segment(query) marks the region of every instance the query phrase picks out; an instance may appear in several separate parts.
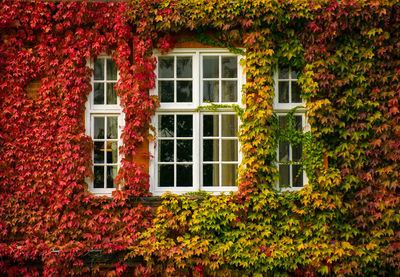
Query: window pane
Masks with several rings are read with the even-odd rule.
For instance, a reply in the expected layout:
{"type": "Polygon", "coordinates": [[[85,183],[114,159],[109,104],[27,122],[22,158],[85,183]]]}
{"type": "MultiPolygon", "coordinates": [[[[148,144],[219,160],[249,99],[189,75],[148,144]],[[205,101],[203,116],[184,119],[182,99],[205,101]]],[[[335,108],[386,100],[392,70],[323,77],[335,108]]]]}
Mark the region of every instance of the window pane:
{"type": "Polygon", "coordinates": [[[303,126],[302,123],[302,116],[294,116],[295,129],[298,131],[302,131],[303,126]]]}
{"type": "Polygon", "coordinates": [[[238,144],[237,140],[222,140],[222,160],[225,161],[237,161],[238,159],[238,144]]]}
{"type": "Polygon", "coordinates": [[[279,89],[279,103],[289,103],[289,82],[285,81],[279,81],[278,85],[279,89]]]}
{"type": "Polygon", "coordinates": [[[219,141],[217,140],[203,140],[203,161],[218,161],[219,159],[219,141]]]}
{"type": "Polygon", "coordinates": [[[293,179],[292,181],[293,187],[302,187],[303,185],[303,174],[302,165],[293,165],[293,179]]]}
{"type": "Polygon", "coordinates": [[[280,69],[279,70],[279,79],[288,79],[289,77],[289,69],[287,68],[282,68],[280,69]]]}
{"type": "Polygon", "coordinates": [[[191,78],[192,76],[192,57],[177,57],[177,78],[191,78]]]}
{"type": "Polygon", "coordinates": [[[203,167],[203,186],[207,187],[212,186],[219,186],[219,165],[217,164],[204,164],[203,167]]]}
{"type": "Polygon", "coordinates": [[[159,143],[159,161],[162,162],[170,162],[174,161],[174,141],[172,140],[160,140],[159,143]]]}
{"type": "Polygon", "coordinates": [[[289,142],[285,141],[280,141],[279,144],[279,162],[285,162],[289,161],[289,142]]]}
{"type": "Polygon", "coordinates": [[[104,128],[105,122],[105,121],[104,117],[95,117],[94,120],[94,139],[104,139],[105,127],[104,128]]]}
{"type": "Polygon", "coordinates": [[[107,141],[107,163],[112,163],[110,164],[117,163],[118,163],[118,143],[114,141],[114,142],[107,141]]]}
{"type": "Polygon", "coordinates": [[[177,136],[180,137],[192,137],[193,135],[193,122],[192,115],[177,115],[177,136]]]}
{"type": "Polygon", "coordinates": [[[117,71],[115,62],[111,59],[107,59],[107,80],[117,80],[117,71]]]}
{"type": "Polygon", "coordinates": [[[177,102],[192,102],[192,81],[177,81],[177,102]]]}
{"type": "Polygon", "coordinates": [[[203,136],[211,136],[218,137],[219,135],[219,128],[218,115],[204,115],[203,118],[203,136]]]}
{"type": "Polygon", "coordinates": [[[104,59],[96,59],[94,65],[94,80],[104,80],[104,59]]]}
{"type": "Polygon", "coordinates": [[[174,185],[174,165],[159,165],[158,168],[158,186],[161,187],[173,187],[174,185]]]}
{"type": "Polygon", "coordinates": [[[158,86],[159,92],[160,102],[174,102],[174,81],[159,81],[158,84],[159,88],[158,86]]]}
{"type": "Polygon", "coordinates": [[[279,128],[283,130],[287,128],[287,117],[285,116],[280,116],[278,117],[279,123],[279,128]]]}
{"type": "Polygon", "coordinates": [[[296,71],[292,70],[291,73],[291,78],[293,79],[297,79],[297,75],[298,75],[296,71]]]}
{"type": "Polygon", "coordinates": [[[116,117],[107,117],[107,138],[110,139],[117,139],[118,137],[118,118],[116,117]]]}
{"type": "Polygon", "coordinates": [[[222,81],[222,98],[221,102],[237,102],[237,81],[222,81]]]}
{"type": "Polygon", "coordinates": [[[162,137],[173,137],[174,135],[174,116],[172,115],[160,115],[158,125],[159,123],[159,136],[162,137]]]}
{"type": "Polygon", "coordinates": [[[222,114],[224,115],[221,115],[221,123],[222,135],[220,136],[227,137],[235,137],[237,136],[238,128],[237,116],[232,114],[226,115],[222,114]]]}
{"type": "Polygon", "coordinates": [[[300,145],[292,146],[292,157],[293,161],[297,162],[300,161],[300,160],[302,156],[302,144],[298,144],[300,145]]]}
{"type": "Polygon", "coordinates": [[[117,166],[107,166],[107,188],[114,188],[116,187],[114,183],[115,178],[117,174],[117,166]]]}
{"type": "Polygon", "coordinates": [[[177,187],[191,187],[193,184],[193,172],[192,165],[177,165],[177,187]]]}
{"type": "Polygon", "coordinates": [[[289,165],[279,165],[279,185],[282,186],[290,186],[289,179],[289,165]]]}
{"type": "Polygon", "coordinates": [[[114,86],[115,88],[115,83],[107,83],[107,104],[112,105],[118,104],[117,103],[117,96],[114,86]]]}
{"type": "Polygon", "coordinates": [[[300,87],[297,82],[291,82],[291,102],[294,103],[302,103],[302,100],[300,96],[301,92],[300,87]]]}
{"type": "Polygon", "coordinates": [[[104,163],[104,142],[94,142],[94,163],[104,163]]]}
{"type": "Polygon", "coordinates": [[[160,57],[158,58],[159,68],[159,73],[158,71],[159,76],[157,77],[162,78],[173,78],[174,76],[174,57],[160,57]]]}
{"type": "Polygon", "coordinates": [[[94,104],[104,104],[104,84],[102,83],[94,83],[94,104]]]}
{"type": "Polygon", "coordinates": [[[237,172],[237,165],[235,164],[222,164],[222,186],[235,186],[236,182],[237,172]]]}
{"type": "Polygon", "coordinates": [[[192,140],[177,140],[177,161],[180,162],[191,162],[192,160],[192,148],[193,150],[192,144],[192,140]]]}
{"type": "Polygon", "coordinates": [[[94,184],[94,188],[104,188],[104,166],[94,166],[94,184]]]}
{"type": "Polygon", "coordinates": [[[222,78],[236,78],[237,76],[237,57],[223,57],[221,58],[222,66],[222,78]]]}
{"type": "Polygon", "coordinates": [[[217,56],[204,56],[203,59],[203,78],[219,78],[219,57],[217,56]]]}
{"type": "Polygon", "coordinates": [[[203,101],[218,102],[219,100],[219,81],[203,81],[203,101]]]}

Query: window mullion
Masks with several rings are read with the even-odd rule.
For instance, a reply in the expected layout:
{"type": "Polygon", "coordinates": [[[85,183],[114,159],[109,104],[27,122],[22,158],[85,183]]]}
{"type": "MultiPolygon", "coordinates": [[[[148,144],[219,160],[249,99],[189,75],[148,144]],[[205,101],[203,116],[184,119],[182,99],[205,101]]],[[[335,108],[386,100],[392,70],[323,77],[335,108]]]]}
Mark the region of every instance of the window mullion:
{"type": "Polygon", "coordinates": [[[173,141],[174,145],[174,154],[173,158],[174,174],[174,186],[176,189],[177,185],[177,150],[177,118],[177,114],[174,114],[174,137],[173,141]]]}
{"type": "Polygon", "coordinates": [[[196,191],[200,189],[201,187],[202,180],[201,175],[202,170],[201,167],[202,163],[201,156],[201,141],[202,131],[201,120],[201,116],[200,112],[194,112],[193,115],[193,153],[192,157],[193,167],[193,189],[196,191]]]}

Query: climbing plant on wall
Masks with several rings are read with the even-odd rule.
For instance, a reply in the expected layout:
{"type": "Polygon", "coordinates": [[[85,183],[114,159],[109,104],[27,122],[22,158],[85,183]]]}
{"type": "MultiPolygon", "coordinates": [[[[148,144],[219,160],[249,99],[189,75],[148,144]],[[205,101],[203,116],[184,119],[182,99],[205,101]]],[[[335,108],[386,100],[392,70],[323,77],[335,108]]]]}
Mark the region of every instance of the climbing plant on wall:
{"type": "MultiPolygon", "coordinates": [[[[189,200],[182,196],[167,195],[150,229],[140,235],[130,255],[140,255],[146,257],[148,269],[172,274],[190,272],[231,275],[239,272],[251,274],[338,274],[345,275],[395,272],[399,262],[398,156],[397,107],[399,59],[399,1],[386,2],[370,1],[211,1],[131,1],[130,18],[138,33],[153,34],[154,46],[165,35],[190,30],[204,43],[208,34],[211,45],[224,46],[229,49],[240,46],[246,49],[246,66],[247,82],[244,89],[246,108],[242,116],[240,139],[244,156],[239,173],[239,192],[233,196],[209,197],[201,200],[189,200]],[[301,70],[299,80],[307,106],[312,132],[303,136],[306,143],[305,163],[310,185],[300,191],[278,194],[273,190],[276,178],[275,151],[279,136],[272,107],[274,94],[273,73],[278,65],[284,67],[290,66],[301,70]]],[[[284,134],[295,139],[296,133],[284,134]]]]}
{"type": "MultiPolygon", "coordinates": [[[[0,86],[0,120],[1,124],[0,141],[0,257],[0,271],[12,275],[68,275],[74,273],[83,273],[90,269],[82,263],[82,259],[88,251],[96,250],[108,253],[125,249],[130,244],[135,234],[150,225],[150,213],[149,208],[134,204],[130,198],[149,194],[147,184],[148,177],[141,167],[128,159],[122,161],[120,176],[125,186],[123,191],[116,191],[112,199],[95,197],[87,191],[86,178],[91,176],[91,162],[92,142],[85,134],[84,119],[85,103],[91,90],[90,82],[93,72],[86,64],[101,53],[112,53],[119,69],[120,79],[117,88],[127,120],[124,132],[124,148],[120,150],[128,156],[135,154],[135,146],[147,136],[149,119],[156,102],[147,95],[148,84],[137,80],[153,78],[154,61],[141,53],[140,42],[133,53],[131,46],[134,36],[125,16],[125,4],[73,2],[69,3],[8,1],[1,1],[0,86]],[[29,95],[26,89],[32,81],[40,81],[40,87],[36,94],[29,95]]],[[[119,272],[125,268],[121,262],[113,270],[119,272]]]]}
{"type": "MultiPolygon", "coordinates": [[[[233,275],[237,274],[314,275],[328,274],[337,275],[399,274],[400,253],[399,202],[400,131],[399,127],[400,63],[400,1],[322,0],[261,1],[167,0],[132,0],[126,3],[70,3],[2,1],[0,24],[0,123],[0,270],[10,275],[39,275],[82,274],[90,270],[83,264],[82,257],[89,250],[100,250],[109,253],[130,248],[127,258],[142,256],[145,261],[135,268],[138,275],[164,274],[233,275]],[[200,199],[166,194],[163,203],[153,216],[147,208],[133,203],[136,197],[149,195],[147,173],[130,158],[137,153],[137,146],[148,137],[151,116],[158,102],[147,94],[155,82],[153,49],[160,48],[166,52],[174,48],[176,34],[192,31],[195,39],[207,44],[223,46],[233,51],[238,47],[245,48],[246,85],[243,89],[246,107],[241,116],[240,140],[244,156],[239,172],[238,193],[218,197],[207,195],[200,199]],[[86,62],[105,52],[112,53],[120,72],[117,89],[125,114],[124,145],[120,150],[125,156],[117,180],[124,184],[123,189],[116,191],[111,199],[95,197],[87,191],[85,180],[91,176],[91,141],[85,134],[83,116],[92,74],[86,62]],[[306,144],[304,161],[310,185],[295,192],[277,192],[274,186],[277,175],[275,163],[277,141],[280,135],[272,107],[274,92],[273,73],[278,66],[295,68],[300,71],[299,80],[307,107],[311,132],[301,135],[293,131],[283,134],[291,139],[302,139],[306,144]],[[36,79],[42,82],[36,96],[29,95],[25,88],[36,79]]],[[[121,274],[126,267],[122,259],[113,269],[115,274],[121,274]]]]}

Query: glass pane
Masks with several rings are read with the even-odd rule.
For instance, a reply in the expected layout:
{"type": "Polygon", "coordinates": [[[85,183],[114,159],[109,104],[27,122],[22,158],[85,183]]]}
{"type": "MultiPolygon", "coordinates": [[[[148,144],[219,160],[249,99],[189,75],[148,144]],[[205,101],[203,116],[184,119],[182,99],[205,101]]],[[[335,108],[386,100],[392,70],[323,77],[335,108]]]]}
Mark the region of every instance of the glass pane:
{"type": "Polygon", "coordinates": [[[292,167],[293,173],[293,179],[292,181],[293,187],[302,187],[303,185],[303,174],[302,165],[293,165],[293,169],[292,167]]]}
{"type": "Polygon", "coordinates": [[[279,81],[278,85],[279,89],[279,103],[289,103],[289,82],[285,81],[279,81]]]}
{"type": "Polygon", "coordinates": [[[174,76],[174,57],[159,57],[158,60],[159,66],[158,77],[161,78],[173,78],[174,76]]]}
{"type": "Polygon", "coordinates": [[[111,59],[107,59],[107,80],[117,80],[117,70],[115,62],[111,59]]]}
{"type": "Polygon", "coordinates": [[[177,78],[192,78],[192,57],[177,57],[177,78]]]}
{"type": "Polygon", "coordinates": [[[238,161],[238,141],[236,140],[222,140],[222,160],[225,161],[238,161]]]}
{"type": "Polygon", "coordinates": [[[301,94],[301,90],[299,84],[296,82],[291,82],[291,102],[294,103],[302,103],[302,100],[300,94],[301,94]]]}
{"type": "Polygon", "coordinates": [[[219,186],[219,165],[217,164],[204,164],[203,167],[203,186],[209,187],[210,186],[219,186]]]}
{"type": "Polygon", "coordinates": [[[158,82],[158,86],[159,92],[160,102],[174,102],[174,81],[160,81],[158,82]]]}
{"type": "Polygon", "coordinates": [[[174,185],[174,165],[159,165],[158,168],[158,186],[161,187],[173,187],[174,185]]]}
{"type": "Polygon", "coordinates": [[[104,142],[94,142],[94,163],[104,163],[104,142]]]}
{"type": "Polygon", "coordinates": [[[234,186],[236,185],[237,169],[237,165],[235,164],[222,164],[222,186],[234,186]]]}
{"type": "Polygon", "coordinates": [[[279,69],[279,79],[289,79],[289,69],[287,68],[281,68],[283,69],[279,69]]]}
{"type": "Polygon", "coordinates": [[[214,102],[218,102],[219,100],[219,81],[203,81],[203,102],[207,101],[214,102]]]}
{"type": "Polygon", "coordinates": [[[285,141],[280,141],[279,144],[279,162],[285,162],[289,161],[289,142],[285,141]]]}
{"type": "Polygon", "coordinates": [[[218,115],[204,115],[203,118],[203,136],[211,136],[218,137],[219,135],[219,128],[218,115]]]}
{"type": "Polygon", "coordinates": [[[192,81],[177,81],[177,102],[192,102],[192,81]]]}
{"type": "Polygon", "coordinates": [[[104,188],[104,166],[94,166],[94,188],[104,188]]]}
{"type": "Polygon", "coordinates": [[[107,188],[112,188],[116,187],[114,183],[115,178],[117,174],[117,166],[107,166],[107,188]]]}
{"type": "Polygon", "coordinates": [[[118,163],[118,142],[112,142],[108,141],[107,144],[107,163],[111,164],[116,163],[118,163]]]}
{"type": "Polygon", "coordinates": [[[289,179],[289,165],[279,165],[279,185],[282,186],[290,186],[289,179]]]}
{"type": "Polygon", "coordinates": [[[219,78],[219,57],[217,56],[204,56],[203,59],[203,78],[219,78]]]}
{"type": "Polygon", "coordinates": [[[96,59],[94,65],[94,80],[104,80],[104,59],[96,59]]]}
{"type": "Polygon", "coordinates": [[[222,66],[222,78],[236,78],[237,76],[237,57],[223,57],[221,58],[222,66]]]}
{"type": "Polygon", "coordinates": [[[180,137],[192,137],[193,131],[193,122],[192,115],[177,115],[177,136],[180,137]]]}
{"type": "Polygon", "coordinates": [[[170,162],[174,161],[174,141],[172,140],[159,140],[159,161],[162,162],[170,162]]]}
{"type": "Polygon", "coordinates": [[[297,79],[298,74],[297,73],[296,71],[292,70],[291,71],[291,78],[293,79],[297,79]]]}
{"type": "Polygon", "coordinates": [[[279,123],[279,128],[282,129],[282,130],[287,128],[287,117],[285,116],[280,116],[278,117],[279,123]]]}
{"type": "Polygon", "coordinates": [[[293,161],[297,162],[300,161],[300,160],[302,156],[302,144],[298,144],[300,145],[292,146],[292,157],[293,161]]]}
{"type": "Polygon", "coordinates": [[[193,172],[192,165],[177,165],[177,187],[191,187],[193,184],[193,172]]]}
{"type": "Polygon", "coordinates": [[[192,160],[192,148],[193,150],[192,144],[192,140],[177,140],[177,161],[180,162],[191,162],[192,160]]]}
{"type": "Polygon", "coordinates": [[[237,102],[237,81],[222,81],[222,98],[221,102],[237,102]]]}
{"type": "Polygon", "coordinates": [[[302,123],[302,116],[294,116],[295,129],[298,131],[302,131],[303,126],[302,123]]]}
{"type": "Polygon", "coordinates": [[[107,83],[107,104],[112,105],[118,104],[117,103],[117,96],[114,86],[115,88],[115,83],[107,83]]]}
{"type": "Polygon", "coordinates": [[[158,126],[159,124],[159,136],[162,137],[173,137],[174,135],[174,116],[172,115],[160,115],[158,119],[159,119],[158,126]]]}
{"type": "Polygon", "coordinates": [[[174,81],[158,81],[158,91],[160,102],[164,102],[165,103],[170,102],[174,102],[174,81]]]}
{"type": "Polygon", "coordinates": [[[221,126],[222,132],[221,136],[224,137],[236,137],[237,135],[238,129],[238,125],[237,116],[232,114],[226,115],[222,114],[224,115],[221,115],[221,126]]]}
{"type": "Polygon", "coordinates": [[[219,159],[219,141],[217,140],[203,140],[203,161],[218,161],[219,159]]]}
{"type": "Polygon", "coordinates": [[[107,138],[110,139],[117,139],[118,137],[118,117],[107,117],[107,138]]]}
{"type": "Polygon", "coordinates": [[[104,117],[95,117],[94,120],[94,139],[104,139],[105,127],[104,128],[105,122],[105,121],[104,117]]]}
{"type": "Polygon", "coordinates": [[[104,84],[102,83],[94,83],[94,104],[104,104],[104,84]]]}

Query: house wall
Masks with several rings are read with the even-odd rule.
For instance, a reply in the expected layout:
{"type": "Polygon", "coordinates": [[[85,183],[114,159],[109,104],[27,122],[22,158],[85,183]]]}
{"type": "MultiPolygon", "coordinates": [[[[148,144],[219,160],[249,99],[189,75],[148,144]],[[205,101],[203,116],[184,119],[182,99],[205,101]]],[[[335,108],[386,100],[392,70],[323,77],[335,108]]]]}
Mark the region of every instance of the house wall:
{"type": "MultiPolygon", "coordinates": [[[[12,276],[18,275],[47,276],[97,274],[100,263],[85,263],[85,257],[98,250],[118,257],[105,262],[113,265],[101,273],[120,274],[128,267],[128,259],[143,258],[144,263],[134,265],[135,274],[140,276],[161,275],[343,275],[399,275],[400,217],[399,206],[400,136],[399,89],[400,9],[398,2],[346,1],[256,1],[237,3],[222,1],[166,1],[162,6],[153,1],[132,1],[129,6],[122,3],[43,2],[3,1],[0,10],[0,130],[0,273],[12,276]],[[126,185],[124,189],[115,191],[112,197],[97,197],[88,192],[86,178],[91,177],[92,141],[86,136],[83,120],[85,103],[91,90],[90,81],[92,72],[86,66],[86,59],[115,50],[114,58],[121,71],[121,93],[128,116],[124,153],[128,157],[147,135],[151,117],[157,105],[145,92],[154,87],[154,62],[151,56],[154,45],[167,48],[165,33],[211,29],[216,35],[211,40],[230,46],[233,39],[246,48],[246,108],[241,115],[243,122],[240,137],[245,155],[239,174],[239,192],[217,197],[200,193],[196,198],[166,194],[157,210],[149,208],[148,170],[142,170],[128,158],[119,175],[126,185]],[[307,141],[306,162],[309,184],[299,191],[281,192],[273,186],[278,173],[275,165],[278,125],[272,109],[274,94],[273,71],[280,65],[300,68],[299,82],[306,100],[311,131],[302,137],[296,133],[287,134],[291,139],[307,141]],[[128,23],[119,15],[126,12],[128,23]]],[[[201,47],[195,42],[178,43],[174,47],[201,47]]],[[[146,154],[148,147],[143,142],[138,152],[146,154]]],[[[148,158],[135,157],[139,163],[148,164],[148,158]]]]}

